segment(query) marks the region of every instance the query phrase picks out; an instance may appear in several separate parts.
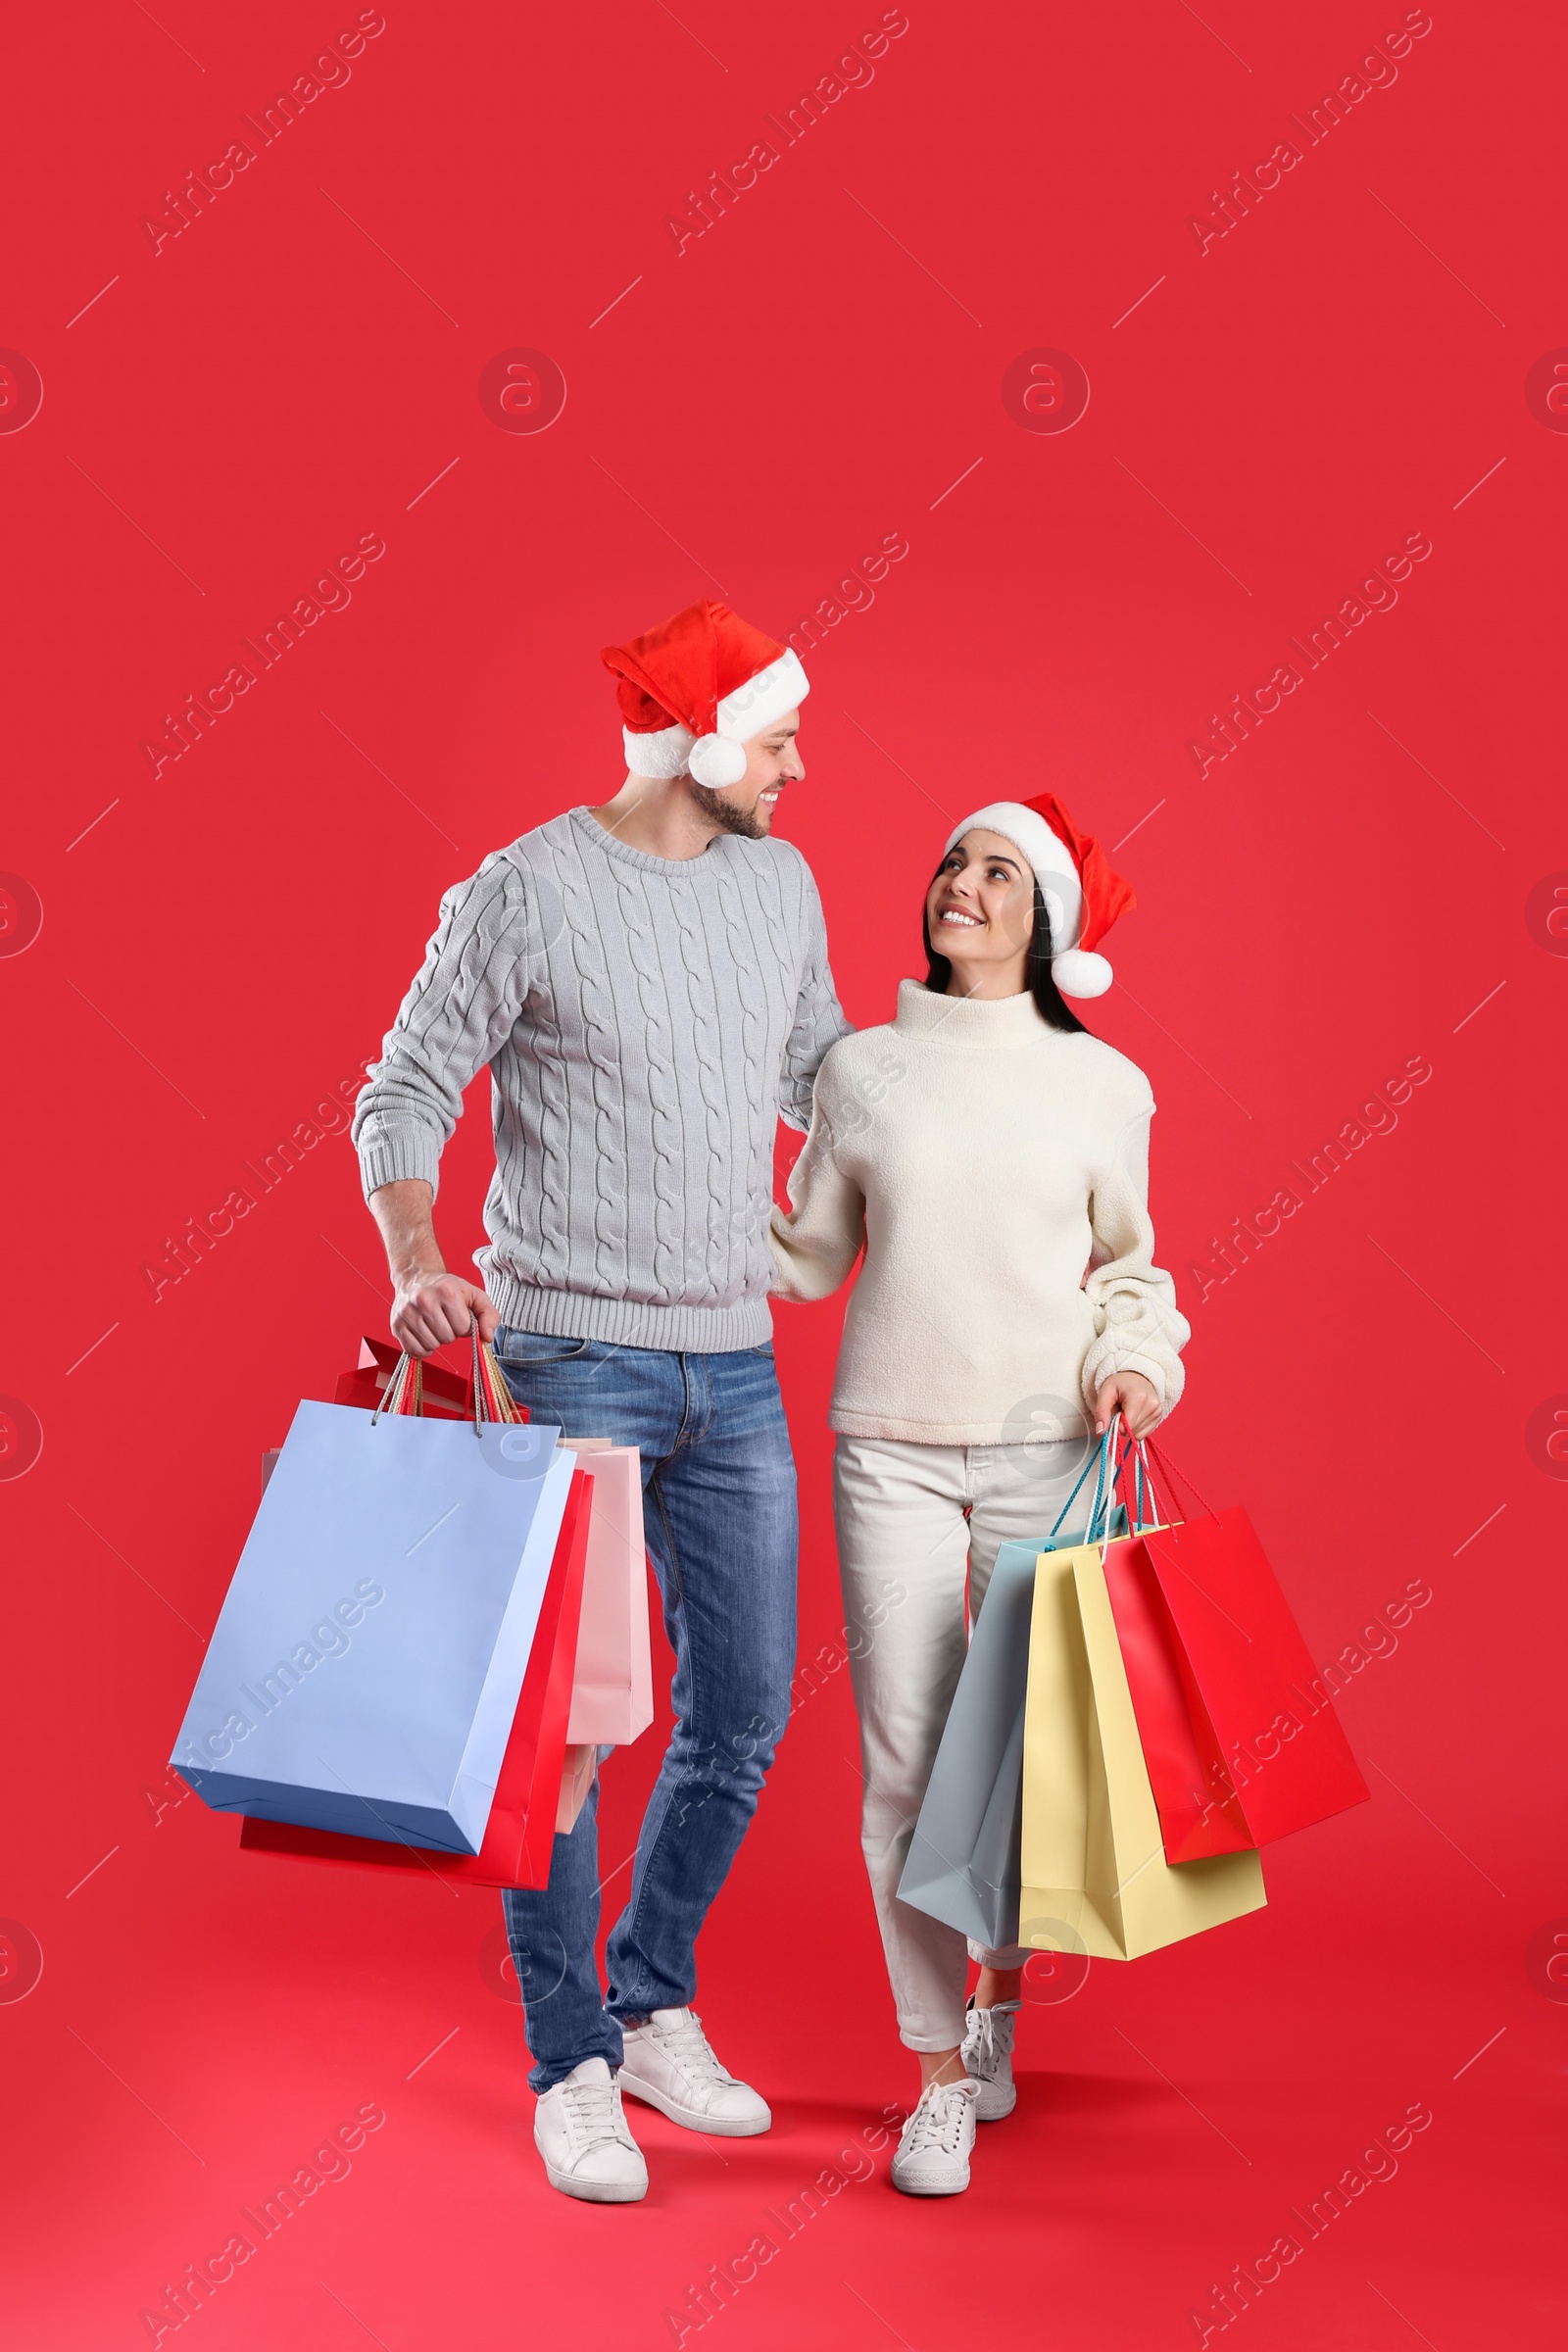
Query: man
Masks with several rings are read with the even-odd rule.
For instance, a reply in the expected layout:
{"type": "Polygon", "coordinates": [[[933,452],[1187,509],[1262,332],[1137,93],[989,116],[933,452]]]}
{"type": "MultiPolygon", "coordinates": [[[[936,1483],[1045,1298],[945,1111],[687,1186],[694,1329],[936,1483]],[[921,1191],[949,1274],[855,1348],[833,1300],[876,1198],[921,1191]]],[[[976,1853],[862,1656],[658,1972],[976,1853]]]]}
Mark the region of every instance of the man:
{"type": "Polygon", "coordinates": [[[570,1835],[556,1838],[549,1888],[503,1895],[534,2066],[535,2134],[553,2187],[589,2201],[625,2202],[646,2194],[647,2169],[620,2109],[622,2087],[704,2134],[747,2135],[769,2128],[767,2104],[721,2066],[693,2012],[696,1936],[744,1837],[788,1714],[795,1642],[796,1481],[770,1346],[768,1221],[777,1119],[808,1126],[812,1081],[825,1051],[847,1028],[831,980],[819,898],[801,853],[769,837],[780,791],[805,775],[795,741],[807,680],[796,655],[708,601],[602,659],[617,679],[628,774],[612,800],[557,817],[496,854],[443,901],[440,924],[357,1107],[354,1137],[394,1283],[393,1334],[417,1356],[479,1326],[534,1419],[641,1448],[648,1534],[675,1656],[673,1734],[643,1821],[627,1902],[608,1940],[608,1993],[601,1994],[594,1950],[600,1904],[595,1788],[570,1835]],[[485,1200],[484,1289],[446,1270],[431,1222],[439,1160],[471,1077],[489,1062],[497,1169],[485,1200]]]}

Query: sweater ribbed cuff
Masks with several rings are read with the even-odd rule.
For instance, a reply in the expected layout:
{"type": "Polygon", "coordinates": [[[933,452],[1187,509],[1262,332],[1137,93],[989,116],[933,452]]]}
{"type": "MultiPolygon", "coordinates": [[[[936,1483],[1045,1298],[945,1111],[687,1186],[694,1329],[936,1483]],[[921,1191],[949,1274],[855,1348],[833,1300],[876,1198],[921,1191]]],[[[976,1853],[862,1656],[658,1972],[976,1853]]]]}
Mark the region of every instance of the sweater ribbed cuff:
{"type": "Polygon", "coordinates": [[[361,1140],[358,1151],[365,1199],[382,1186],[397,1181],[422,1179],[430,1183],[433,1195],[438,1189],[441,1143],[423,1126],[398,1127],[361,1140]]]}

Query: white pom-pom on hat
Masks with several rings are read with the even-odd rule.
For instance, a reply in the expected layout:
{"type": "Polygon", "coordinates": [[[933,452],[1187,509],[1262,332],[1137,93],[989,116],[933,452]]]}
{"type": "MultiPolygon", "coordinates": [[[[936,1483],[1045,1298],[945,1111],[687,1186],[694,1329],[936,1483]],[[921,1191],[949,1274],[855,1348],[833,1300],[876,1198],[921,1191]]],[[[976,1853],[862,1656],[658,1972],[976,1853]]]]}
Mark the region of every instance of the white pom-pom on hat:
{"type": "Polygon", "coordinates": [[[700,736],[692,744],[686,763],[693,780],[710,789],[718,790],[739,783],[747,772],[747,755],[744,744],[716,734],[700,736]]]}
{"type": "Polygon", "coordinates": [[[1068,949],[1053,957],[1051,968],[1054,980],[1062,995],[1079,999],[1091,999],[1104,994],[1112,984],[1112,968],[1104,957],[1094,952],[1068,949]]]}

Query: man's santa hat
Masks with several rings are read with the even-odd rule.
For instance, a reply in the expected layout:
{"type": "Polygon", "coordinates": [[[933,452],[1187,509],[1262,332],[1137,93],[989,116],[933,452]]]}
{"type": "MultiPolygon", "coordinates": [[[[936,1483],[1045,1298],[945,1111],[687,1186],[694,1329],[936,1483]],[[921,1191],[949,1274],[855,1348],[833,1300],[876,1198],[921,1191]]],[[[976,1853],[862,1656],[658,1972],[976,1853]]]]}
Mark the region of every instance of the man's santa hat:
{"type": "Polygon", "coordinates": [[[1048,792],[1027,803],[1002,802],[985,806],[966,817],[949,837],[944,856],[970,830],[984,828],[1003,836],[1021,852],[1032,869],[1048,910],[1051,928],[1052,975],[1062,995],[1085,999],[1101,996],[1111,986],[1112,970],[1107,960],[1092,951],[1118,916],[1137,906],[1132,885],[1113,871],[1098,840],[1079,831],[1061,801],[1048,792]]]}
{"type": "Polygon", "coordinates": [[[739,782],[746,770],[744,744],[795,708],[809,689],[799,658],[717,602],[704,599],[629,644],[602,649],[602,662],[616,676],[628,771],[644,778],[670,779],[688,770],[697,782],[713,790],[739,782]]]}

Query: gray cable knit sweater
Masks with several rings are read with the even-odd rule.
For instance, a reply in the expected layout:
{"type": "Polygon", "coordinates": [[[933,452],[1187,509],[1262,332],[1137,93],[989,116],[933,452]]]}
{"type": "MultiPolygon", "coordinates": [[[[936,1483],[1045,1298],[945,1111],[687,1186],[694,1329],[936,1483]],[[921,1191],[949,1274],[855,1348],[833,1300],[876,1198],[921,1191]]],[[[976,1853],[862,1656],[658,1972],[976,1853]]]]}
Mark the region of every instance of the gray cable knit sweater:
{"type": "Polygon", "coordinates": [[[693,860],[667,860],[624,847],[581,807],[519,838],[447,894],[423,962],[358,1102],[353,1131],[367,1196],[394,1179],[438,1180],[439,1158],[477,1068],[489,1062],[497,1167],[484,1207],[489,1244],[474,1256],[505,1322],[533,1331],[649,1348],[720,1352],[760,1346],[771,1336],[769,1225],[776,1120],[809,1126],[813,1078],[826,1050],[848,1030],[831,979],[820,901],[804,857],[788,843],[721,835],[693,860]]]}

